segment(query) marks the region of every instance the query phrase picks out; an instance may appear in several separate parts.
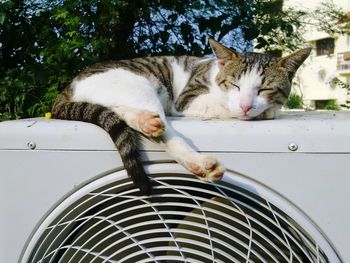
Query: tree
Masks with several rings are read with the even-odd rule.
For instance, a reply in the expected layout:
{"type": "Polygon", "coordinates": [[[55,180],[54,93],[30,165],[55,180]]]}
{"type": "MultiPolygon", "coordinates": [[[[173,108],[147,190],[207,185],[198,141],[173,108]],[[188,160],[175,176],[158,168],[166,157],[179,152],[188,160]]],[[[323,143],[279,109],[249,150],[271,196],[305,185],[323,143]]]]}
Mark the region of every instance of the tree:
{"type": "Polygon", "coordinates": [[[319,31],[327,33],[331,35],[338,34],[350,34],[350,18],[349,13],[335,5],[332,1],[323,1],[314,11],[310,13],[309,17],[307,22],[311,24],[316,27],[319,31]]]}
{"type": "Polygon", "coordinates": [[[98,61],[120,59],[150,55],[173,55],[188,54],[200,56],[211,53],[208,43],[209,37],[213,37],[231,47],[241,50],[248,50],[252,48],[252,40],[256,40],[257,48],[273,53],[279,53],[283,49],[294,49],[299,45],[301,38],[298,30],[301,26],[300,18],[306,15],[305,12],[293,10],[282,10],[283,0],[197,0],[191,1],[169,0],[152,0],[148,1],[134,0],[64,0],[2,0],[0,4],[0,120],[37,116],[43,115],[50,107],[59,90],[67,84],[81,69],[98,61]]]}

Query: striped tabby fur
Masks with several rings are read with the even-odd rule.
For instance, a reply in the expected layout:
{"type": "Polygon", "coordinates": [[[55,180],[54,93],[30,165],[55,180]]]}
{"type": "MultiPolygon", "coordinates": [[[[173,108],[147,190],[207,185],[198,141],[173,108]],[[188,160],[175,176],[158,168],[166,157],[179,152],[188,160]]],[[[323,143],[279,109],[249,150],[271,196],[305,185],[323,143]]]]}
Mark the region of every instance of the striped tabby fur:
{"type": "Polygon", "coordinates": [[[126,170],[136,185],[138,185],[141,191],[146,194],[150,194],[151,189],[149,179],[144,171],[139,152],[137,150],[138,145],[140,142],[140,134],[131,128],[114,112],[108,108],[101,105],[84,102],[76,102],[70,101],[72,91],[69,86],[59,95],[54,104],[52,109],[53,117],[58,119],[75,120],[87,122],[94,124],[104,129],[110,136],[119,152],[126,170]]]}
{"type": "Polygon", "coordinates": [[[167,124],[166,115],[208,118],[238,118],[243,120],[260,119],[272,119],[289,95],[292,79],[296,71],[310,53],[311,49],[303,49],[281,59],[258,53],[249,53],[241,54],[233,51],[213,40],[209,40],[216,58],[203,58],[188,56],[170,57],[172,56],[138,58],[98,64],[82,71],[58,97],[52,109],[54,118],[89,122],[98,125],[108,132],[118,149],[128,174],[144,194],[152,192],[150,182],[144,171],[137,148],[139,144],[140,133],[164,146],[165,150],[187,169],[201,179],[211,181],[219,180],[224,172],[223,166],[213,157],[199,154],[191,147],[167,124]]]}

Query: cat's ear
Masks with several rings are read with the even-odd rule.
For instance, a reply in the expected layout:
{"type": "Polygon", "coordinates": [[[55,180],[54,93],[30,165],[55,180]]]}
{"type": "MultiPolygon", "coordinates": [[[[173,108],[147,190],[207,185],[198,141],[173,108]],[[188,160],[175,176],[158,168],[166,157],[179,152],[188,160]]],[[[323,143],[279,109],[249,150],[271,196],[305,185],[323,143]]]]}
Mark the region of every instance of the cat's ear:
{"type": "Polygon", "coordinates": [[[209,39],[209,43],[217,59],[218,64],[219,68],[221,68],[229,61],[238,58],[238,54],[237,54],[232,50],[228,48],[216,41],[212,39],[209,39]]]}
{"type": "Polygon", "coordinates": [[[287,70],[289,77],[290,81],[292,79],[296,71],[307,58],[310,54],[312,48],[305,48],[300,50],[299,50],[287,56],[281,58],[277,63],[279,66],[283,67],[287,70]]]}

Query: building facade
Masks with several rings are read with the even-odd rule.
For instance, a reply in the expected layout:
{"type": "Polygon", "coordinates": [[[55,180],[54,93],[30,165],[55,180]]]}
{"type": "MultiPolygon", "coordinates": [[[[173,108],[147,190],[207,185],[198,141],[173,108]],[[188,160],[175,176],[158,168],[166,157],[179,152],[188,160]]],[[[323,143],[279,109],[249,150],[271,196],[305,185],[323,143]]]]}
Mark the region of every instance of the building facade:
{"type": "MultiPolygon", "coordinates": [[[[303,99],[304,107],[308,109],[322,109],[331,104],[336,105],[345,104],[346,100],[349,100],[346,90],[335,84],[334,78],[337,78],[343,82],[350,84],[350,36],[346,34],[342,35],[330,35],[325,32],[318,31],[315,26],[309,25],[305,28],[306,31],[304,36],[306,40],[313,48],[312,52],[310,56],[299,70],[294,80],[293,87],[293,92],[299,94],[303,99]]],[[[306,9],[310,10],[315,8],[321,1],[315,0],[289,0],[284,2],[284,6],[306,9]]],[[[346,11],[350,10],[350,0],[333,0],[334,3],[346,11]]]]}

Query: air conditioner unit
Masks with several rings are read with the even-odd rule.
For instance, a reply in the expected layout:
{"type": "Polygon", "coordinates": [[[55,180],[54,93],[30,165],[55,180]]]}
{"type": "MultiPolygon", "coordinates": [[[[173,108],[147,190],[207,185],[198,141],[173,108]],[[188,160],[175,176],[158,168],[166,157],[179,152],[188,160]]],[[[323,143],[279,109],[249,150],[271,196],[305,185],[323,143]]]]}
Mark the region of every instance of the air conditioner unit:
{"type": "Polygon", "coordinates": [[[350,118],[348,112],[330,113],[284,113],[278,120],[260,121],[171,119],[170,124],[201,152],[214,155],[227,167],[227,171],[220,183],[209,183],[198,180],[176,163],[158,146],[146,140],[143,147],[144,165],[154,184],[154,190],[151,196],[143,196],[127,176],[117,151],[109,137],[102,129],[87,123],[68,121],[37,119],[9,121],[0,123],[0,228],[0,263],[49,263],[182,262],[350,262],[350,205],[350,118]]]}

